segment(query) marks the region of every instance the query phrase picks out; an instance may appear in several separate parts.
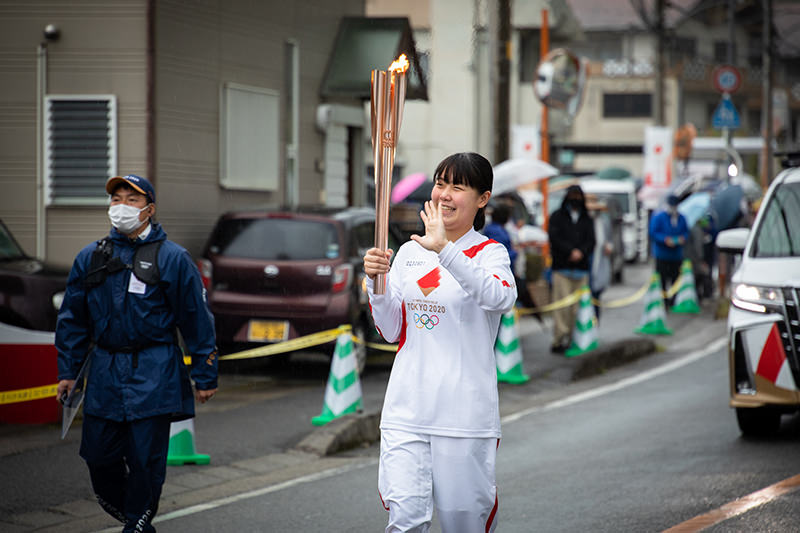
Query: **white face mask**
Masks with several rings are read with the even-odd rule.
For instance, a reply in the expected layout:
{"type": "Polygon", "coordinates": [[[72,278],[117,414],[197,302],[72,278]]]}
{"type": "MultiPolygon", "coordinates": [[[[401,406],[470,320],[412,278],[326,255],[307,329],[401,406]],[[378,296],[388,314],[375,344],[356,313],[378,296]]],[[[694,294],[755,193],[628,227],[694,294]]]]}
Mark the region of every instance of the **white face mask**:
{"type": "Polygon", "coordinates": [[[108,211],[108,215],[112,226],[116,228],[120,232],[124,234],[130,234],[144,224],[144,221],[139,220],[139,214],[148,207],[146,206],[140,210],[132,206],[123,204],[118,204],[110,207],[108,211]]]}

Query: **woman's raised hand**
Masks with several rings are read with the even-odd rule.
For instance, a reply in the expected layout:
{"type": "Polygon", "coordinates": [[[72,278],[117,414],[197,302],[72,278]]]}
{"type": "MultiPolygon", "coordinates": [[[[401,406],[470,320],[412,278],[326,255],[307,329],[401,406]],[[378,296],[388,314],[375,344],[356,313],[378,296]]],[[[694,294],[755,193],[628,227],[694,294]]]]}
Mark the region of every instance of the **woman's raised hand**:
{"type": "Polygon", "coordinates": [[[435,204],[430,200],[425,202],[424,206],[424,210],[419,213],[425,226],[425,236],[421,237],[417,234],[411,235],[411,238],[425,248],[438,253],[444,248],[448,241],[442,216],[442,210],[441,203],[435,204]]]}

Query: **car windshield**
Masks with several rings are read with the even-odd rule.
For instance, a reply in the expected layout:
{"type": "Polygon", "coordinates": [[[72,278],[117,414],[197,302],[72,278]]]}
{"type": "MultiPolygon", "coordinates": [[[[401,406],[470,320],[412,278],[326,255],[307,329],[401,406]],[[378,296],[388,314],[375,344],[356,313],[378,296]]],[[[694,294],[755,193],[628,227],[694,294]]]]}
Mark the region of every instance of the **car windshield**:
{"type": "Polygon", "coordinates": [[[781,257],[800,256],[800,183],[789,183],[780,185],[776,188],[767,206],[758,229],[753,253],[753,257],[781,257]]]}
{"type": "Polygon", "coordinates": [[[4,225],[0,224],[0,261],[22,259],[26,257],[24,253],[13,239],[7,230],[4,225]]]}
{"type": "Polygon", "coordinates": [[[210,249],[212,253],[233,257],[269,260],[299,260],[332,259],[339,257],[341,251],[335,226],[329,223],[316,221],[278,218],[260,218],[256,219],[230,219],[221,221],[216,230],[210,249]]]}

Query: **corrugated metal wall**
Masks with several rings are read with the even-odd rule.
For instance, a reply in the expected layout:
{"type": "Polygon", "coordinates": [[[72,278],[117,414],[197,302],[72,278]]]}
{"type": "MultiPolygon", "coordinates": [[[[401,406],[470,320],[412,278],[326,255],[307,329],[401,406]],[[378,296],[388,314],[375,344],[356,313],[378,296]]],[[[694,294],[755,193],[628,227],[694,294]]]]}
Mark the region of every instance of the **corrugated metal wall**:
{"type": "Polygon", "coordinates": [[[301,204],[319,204],[323,176],[315,170],[314,160],[322,158],[324,138],[315,128],[315,114],[319,101],[318,92],[341,16],[363,14],[363,0],[336,1],[312,0],[289,2],[254,2],[247,0],[199,2],[193,9],[186,9],[185,2],[162,0],[157,3],[156,27],[157,131],[156,159],[159,193],[164,200],[159,202],[160,217],[171,237],[198,254],[218,214],[236,206],[257,204],[277,206],[285,202],[283,189],[273,193],[222,189],[219,184],[220,94],[222,83],[236,83],[281,92],[282,110],[286,113],[284,43],[291,38],[299,43],[300,63],[300,147],[299,176],[301,204]]]}
{"type": "MultiPolygon", "coordinates": [[[[217,215],[233,206],[252,203],[281,204],[284,194],[223,190],[219,185],[220,86],[229,81],[284,92],[284,41],[294,38],[300,49],[300,147],[299,176],[301,204],[319,203],[322,179],[313,162],[323,156],[323,138],[315,126],[318,91],[341,16],[364,14],[364,0],[325,0],[269,1],[239,0],[83,0],[78,3],[47,0],[5,0],[0,3],[0,207],[0,215],[30,255],[36,251],[36,95],[37,51],[46,24],[57,24],[61,38],[48,46],[48,94],[114,94],[118,105],[118,172],[147,175],[151,167],[158,194],[158,216],[172,239],[198,254],[217,215]],[[147,98],[148,6],[154,6],[154,160],[148,162],[147,98]]],[[[108,232],[105,207],[58,207],[46,209],[46,258],[55,264],[69,265],[79,249],[108,232]]]]}

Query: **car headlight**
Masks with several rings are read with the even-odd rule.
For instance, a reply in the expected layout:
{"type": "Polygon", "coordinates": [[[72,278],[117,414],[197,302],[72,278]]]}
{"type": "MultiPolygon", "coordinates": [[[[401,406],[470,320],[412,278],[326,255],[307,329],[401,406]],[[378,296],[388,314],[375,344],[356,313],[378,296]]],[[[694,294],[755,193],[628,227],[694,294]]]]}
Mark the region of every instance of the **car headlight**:
{"type": "Polygon", "coordinates": [[[763,313],[781,310],[783,303],[783,297],[782,292],[777,288],[773,287],[757,286],[740,283],[734,285],[731,302],[737,307],[751,311],[763,313]]]}
{"type": "Polygon", "coordinates": [[[57,312],[59,311],[62,304],[63,300],[65,294],[64,291],[60,291],[52,295],[52,304],[57,312]]]}

